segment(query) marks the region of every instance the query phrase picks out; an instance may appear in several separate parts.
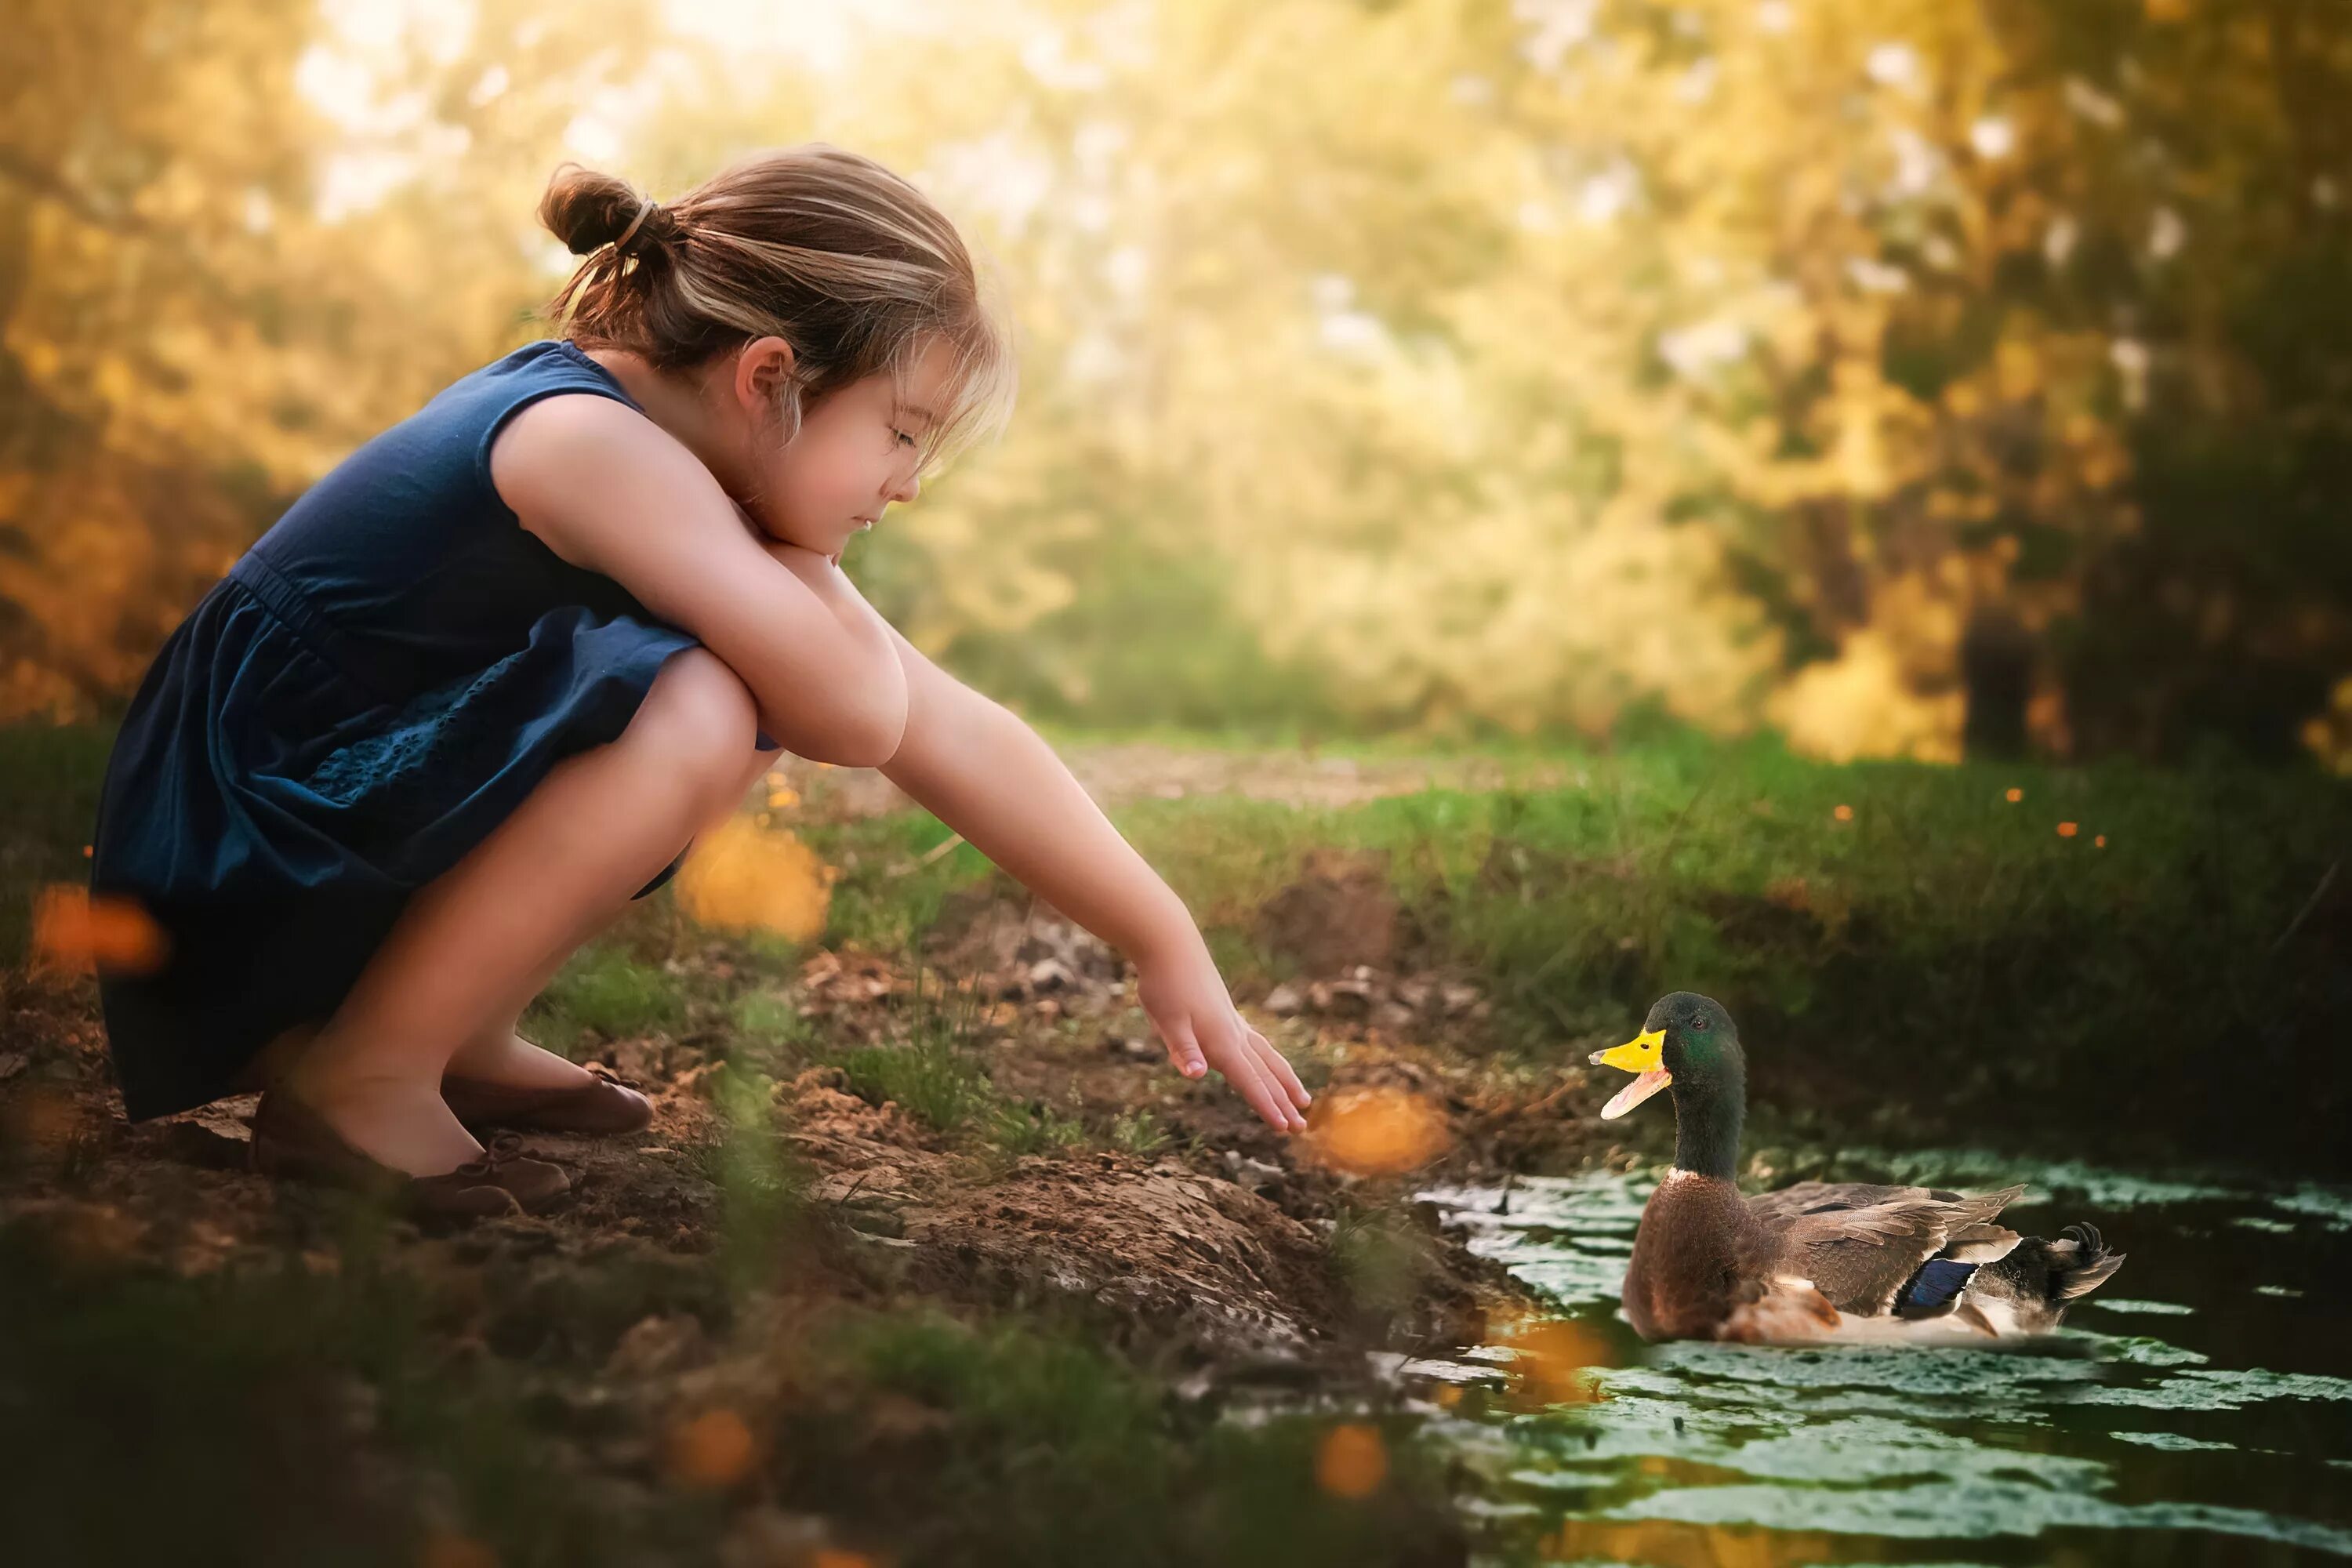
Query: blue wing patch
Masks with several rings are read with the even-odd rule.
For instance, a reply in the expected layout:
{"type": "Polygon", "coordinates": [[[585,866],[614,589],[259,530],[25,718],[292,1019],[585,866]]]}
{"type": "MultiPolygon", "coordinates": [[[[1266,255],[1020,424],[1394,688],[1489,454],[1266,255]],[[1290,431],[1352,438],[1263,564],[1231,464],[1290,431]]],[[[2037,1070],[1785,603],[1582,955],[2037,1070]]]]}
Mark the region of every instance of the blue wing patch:
{"type": "Polygon", "coordinates": [[[1895,1316],[1906,1318],[1928,1316],[1948,1309],[1980,1266],[1940,1258],[1928,1259],[1898,1293],[1895,1305],[1895,1316]]]}

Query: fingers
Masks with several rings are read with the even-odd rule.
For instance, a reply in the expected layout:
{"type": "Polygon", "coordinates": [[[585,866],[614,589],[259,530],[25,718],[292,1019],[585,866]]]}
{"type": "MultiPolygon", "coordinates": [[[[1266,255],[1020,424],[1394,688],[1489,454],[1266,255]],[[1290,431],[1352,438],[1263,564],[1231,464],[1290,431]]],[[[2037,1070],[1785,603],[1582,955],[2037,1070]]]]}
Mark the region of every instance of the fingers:
{"type": "Polygon", "coordinates": [[[1262,1034],[1254,1029],[1246,1029],[1246,1038],[1259,1057],[1262,1065],[1270,1074],[1278,1089],[1286,1095],[1292,1106],[1303,1111],[1313,1101],[1288,1060],[1262,1034]]]}
{"type": "Polygon", "coordinates": [[[1303,1130],[1306,1121],[1290,1103],[1275,1073],[1261,1058],[1252,1042],[1252,1033],[1234,1017],[1224,1026],[1228,1032],[1219,1059],[1228,1079],[1269,1125],[1285,1131],[1303,1130]]]}
{"type": "Polygon", "coordinates": [[[1179,1020],[1162,1027],[1161,1031],[1169,1049],[1171,1060],[1184,1077],[1197,1079],[1205,1072],[1207,1065],[1204,1054],[1189,1021],[1179,1020]]]}
{"type": "Polygon", "coordinates": [[[1257,1063],[1254,1053],[1239,1046],[1227,1056],[1223,1070],[1232,1085],[1270,1127],[1286,1131],[1295,1130],[1294,1114],[1257,1063]]]}

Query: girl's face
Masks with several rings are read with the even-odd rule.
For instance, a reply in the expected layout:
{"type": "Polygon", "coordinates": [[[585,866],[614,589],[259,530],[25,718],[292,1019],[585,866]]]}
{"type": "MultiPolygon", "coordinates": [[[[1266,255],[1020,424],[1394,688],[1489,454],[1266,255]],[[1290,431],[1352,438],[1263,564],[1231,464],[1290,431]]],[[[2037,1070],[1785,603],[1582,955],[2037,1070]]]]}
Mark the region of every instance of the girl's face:
{"type": "Polygon", "coordinates": [[[801,427],[789,443],[778,445],[772,411],[791,369],[792,351],[780,338],[765,338],[750,344],[739,354],[730,382],[742,425],[744,490],[739,501],[771,537],[837,559],[847,540],[877,523],[889,503],[912,503],[919,492],[919,445],[943,397],[949,359],[943,345],[933,344],[918,362],[902,401],[891,376],[882,373],[840,388],[804,410],[801,427]]]}

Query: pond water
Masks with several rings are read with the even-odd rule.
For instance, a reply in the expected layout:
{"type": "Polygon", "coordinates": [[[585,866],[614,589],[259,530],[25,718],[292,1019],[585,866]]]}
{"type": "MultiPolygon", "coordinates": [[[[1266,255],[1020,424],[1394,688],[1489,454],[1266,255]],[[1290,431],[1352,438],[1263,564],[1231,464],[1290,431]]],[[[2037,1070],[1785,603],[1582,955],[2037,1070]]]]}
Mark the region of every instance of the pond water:
{"type": "Polygon", "coordinates": [[[1439,1188],[1423,1194],[1555,1307],[1558,1319],[1502,1343],[1411,1363],[1434,1426],[1464,1458],[1473,1510],[1500,1561],[1743,1564],[2300,1563],[2352,1558],[2352,1190],[2176,1175],[2159,1180],[2072,1164],[2043,1166],[1969,1152],[1843,1153],[1823,1177],[1988,1187],[2024,1179],[2031,1190],[2003,1218],[2032,1235],[2088,1218],[2129,1258],[2116,1279],[2071,1311],[2060,1335],[2017,1350],[1761,1348],[1705,1343],[1645,1347],[1618,1315],[1621,1279],[1654,1174],[1522,1179],[1501,1189],[1439,1188]]]}

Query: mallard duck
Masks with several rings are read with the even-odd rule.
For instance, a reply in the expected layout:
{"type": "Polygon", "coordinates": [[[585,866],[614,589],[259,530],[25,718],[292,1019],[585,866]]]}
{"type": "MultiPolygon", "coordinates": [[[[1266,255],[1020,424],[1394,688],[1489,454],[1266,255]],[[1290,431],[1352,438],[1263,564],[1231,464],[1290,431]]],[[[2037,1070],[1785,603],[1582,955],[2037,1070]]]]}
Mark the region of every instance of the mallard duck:
{"type": "Polygon", "coordinates": [[[1672,1091],[1677,1124],[1675,1161],[1643,1208],[1622,1293],[1626,1317],[1644,1340],[1717,1339],[1760,1342],[2013,1338],[2054,1331],[2068,1305],[2108,1279],[2123,1263],[2090,1225],[2068,1225],[2054,1240],[2022,1237],[1992,1222],[2024,1187],[1977,1194],[1922,1187],[1808,1182],[1748,1198],[1735,1184],[1746,1103],[1745,1058],[1735,1024],[1723,1007],[1706,996],[1678,991],[1654,1003],[1637,1038],[1592,1056],[1591,1061],[1637,1074],[1600,1113],[1614,1120],[1664,1089],[1672,1091]]]}

